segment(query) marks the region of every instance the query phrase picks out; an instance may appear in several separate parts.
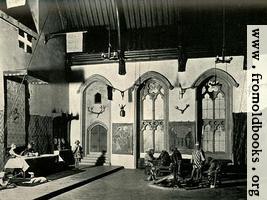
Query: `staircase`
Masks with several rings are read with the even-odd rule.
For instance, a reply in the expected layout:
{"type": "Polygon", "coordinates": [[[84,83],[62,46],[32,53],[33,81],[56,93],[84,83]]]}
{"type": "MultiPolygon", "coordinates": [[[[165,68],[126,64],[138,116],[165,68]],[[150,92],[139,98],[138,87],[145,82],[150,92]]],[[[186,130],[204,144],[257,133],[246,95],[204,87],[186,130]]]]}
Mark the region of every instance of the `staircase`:
{"type": "MultiPolygon", "coordinates": [[[[101,155],[102,153],[100,152],[98,153],[91,153],[87,155],[81,160],[80,165],[87,165],[94,166],[97,160],[101,155]]],[[[106,155],[105,157],[105,163],[102,165],[106,166],[110,166],[110,161],[108,157],[106,155]]]]}

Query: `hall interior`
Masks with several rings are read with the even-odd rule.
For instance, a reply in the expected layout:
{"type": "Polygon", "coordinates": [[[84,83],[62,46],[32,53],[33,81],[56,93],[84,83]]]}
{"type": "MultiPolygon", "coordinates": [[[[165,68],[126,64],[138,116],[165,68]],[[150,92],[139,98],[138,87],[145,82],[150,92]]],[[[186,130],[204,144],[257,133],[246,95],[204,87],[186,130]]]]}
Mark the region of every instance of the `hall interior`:
{"type": "Polygon", "coordinates": [[[84,151],[84,157],[80,163],[87,165],[94,165],[98,157],[105,151],[106,165],[119,165],[131,169],[142,167],[147,149],[154,149],[157,157],[163,149],[169,152],[174,148],[178,148],[185,160],[190,158],[195,143],[199,142],[207,156],[231,162],[238,166],[246,167],[246,81],[247,77],[246,44],[246,24],[267,24],[266,5],[261,0],[238,2],[233,1],[187,0],[138,0],[54,0],[29,0],[13,6],[2,0],[0,4],[0,74],[0,166],[4,166],[11,144],[15,143],[20,151],[30,142],[34,143],[36,151],[40,154],[52,154],[57,150],[66,160],[75,141],[79,140],[84,151]]]}

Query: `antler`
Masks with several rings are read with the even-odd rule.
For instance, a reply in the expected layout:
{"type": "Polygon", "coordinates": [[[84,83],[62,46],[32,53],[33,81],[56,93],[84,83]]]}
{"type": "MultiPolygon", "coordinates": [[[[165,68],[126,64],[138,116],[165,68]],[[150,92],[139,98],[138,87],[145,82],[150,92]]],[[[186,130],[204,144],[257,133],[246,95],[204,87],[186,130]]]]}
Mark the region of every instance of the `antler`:
{"type": "Polygon", "coordinates": [[[88,112],[98,115],[97,116],[98,119],[99,115],[103,113],[104,111],[105,113],[106,106],[102,105],[100,106],[100,110],[101,111],[97,112],[92,109],[94,109],[93,105],[92,107],[88,107],[88,112]]]}
{"type": "Polygon", "coordinates": [[[191,88],[191,86],[183,88],[180,82],[178,85],[178,86],[180,89],[179,94],[181,97],[182,99],[183,97],[183,96],[187,90],[191,88]]]}
{"type": "Polygon", "coordinates": [[[120,109],[125,109],[123,108],[127,105],[119,104],[119,105],[120,109]]]}
{"type": "Polygon", "coordinates": [[[176,109],[180,111],[181,111],[182,115],[186,109],[190,106],[188,103],[184,109],[180,109],[177,105],[175,108],[176,109]]]}

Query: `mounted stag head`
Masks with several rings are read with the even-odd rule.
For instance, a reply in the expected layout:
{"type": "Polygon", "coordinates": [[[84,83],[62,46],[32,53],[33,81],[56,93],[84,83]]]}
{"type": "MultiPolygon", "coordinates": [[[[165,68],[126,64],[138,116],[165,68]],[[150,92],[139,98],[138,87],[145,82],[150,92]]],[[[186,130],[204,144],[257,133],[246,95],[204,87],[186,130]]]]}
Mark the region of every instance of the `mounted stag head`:
{"type": "Polygon", "coordinates": [[[124,109],[126,105],[119,104],[120,110],[120,115],[121,117],[125,117],[125,110],[124,109]]]}
{"type": "Polygon", "coordinates": [[[106,106],[102,105],[100,105],[100,111],[96,112],[98,111],[94,111],[94,107],[92,106],[93,107],[88,107],[88,112],[93,113],[91,114],[96,114],[98,119],[99,115],[105,112],[106,106]]]}

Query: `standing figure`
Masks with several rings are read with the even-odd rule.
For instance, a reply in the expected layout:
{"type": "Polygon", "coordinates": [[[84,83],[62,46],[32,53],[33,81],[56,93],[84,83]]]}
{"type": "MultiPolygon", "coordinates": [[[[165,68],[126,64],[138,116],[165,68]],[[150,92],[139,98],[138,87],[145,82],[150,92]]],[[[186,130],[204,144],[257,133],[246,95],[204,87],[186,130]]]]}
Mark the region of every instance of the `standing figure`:
{"type": "Polygon", "coordinates": [[[83,156],[83,150],[81,146],[80,145],[80,141],[78,140],[76,140],[74,144],[75,144],[73,149],[73,153],[75,161],[75,168],[78,168],[79,167],[79,163],[81,160],[83,156]]]}
{"type": "Polygon", "coordinates": [[[200,181],[202,177],[201,171],[204,163],[205,159],[204,151],[200,148],[199,143],[198,141],[195,145],[195,149],[192,154],[192,159],[193,169],[191,175],[191,179],[194,179],[194,177],[196,181],[200,181]]]}
{"type": "Polygon", "coordinates": [[[174,182],[175,184],[178,183],[178,178],[181,174],[181,170],[182,156],[180,152],[177,148],[173,148],[175,149],[172,149],[172,153],[173,152],[171,156],[172,167],[172,171],[174,176],[174,182]]]}

